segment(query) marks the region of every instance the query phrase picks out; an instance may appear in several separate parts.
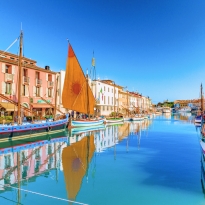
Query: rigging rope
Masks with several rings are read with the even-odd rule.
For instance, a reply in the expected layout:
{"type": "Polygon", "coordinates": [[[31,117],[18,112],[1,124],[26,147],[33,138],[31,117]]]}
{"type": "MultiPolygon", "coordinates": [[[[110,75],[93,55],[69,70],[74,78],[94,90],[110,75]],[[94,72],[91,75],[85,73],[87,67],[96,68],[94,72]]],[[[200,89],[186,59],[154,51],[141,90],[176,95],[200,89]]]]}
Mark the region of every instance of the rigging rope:
{"type": "Polygon", "coordinates": [[[8,49],[9,51],[9,48],[13,46],[14,42],[15,44],[16,42],[19,38],[18,36],[17,40],[16,38],[13,43],[4,51],[2,53],[0,56],[2,56],[2,54],[6,52],[8,49]]]}
{"type": "Polygon", "coordinates": [[[51,198],[60,200],[70,202],[72,203],[84,205],[89,205],[84,203],[74,201],[61,198],[49,195],[43,194],[36,192],[23,189],[15,187],[8,185],[0,185],[0,186],[5,187],[9,187],[14,189],[23,191],[28,192],[30,193],[39,195],[51,198]]]}

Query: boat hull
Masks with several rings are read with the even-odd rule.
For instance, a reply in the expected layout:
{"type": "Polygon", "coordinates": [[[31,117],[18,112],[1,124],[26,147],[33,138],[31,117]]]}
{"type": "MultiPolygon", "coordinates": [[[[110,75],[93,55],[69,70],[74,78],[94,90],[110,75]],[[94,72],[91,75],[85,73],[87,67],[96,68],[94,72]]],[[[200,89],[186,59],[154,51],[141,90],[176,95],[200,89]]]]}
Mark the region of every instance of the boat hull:
{"type": "Polygon", "coordinates": [[[29,138],[38,135],[45,135],[49,133],[53,133],[61,131],[64,129],[65,129],[67,123],[67,119],[63,119],[63,120],[47,122],[43,122],[36,124],[31,123],[27,123],[20,125],[8,125],[0,126],[0,141],[10,140],[12,139],[29,138]]]}
{"type": "Polygon", "coordinates": [[[108,124],[119,123],[124,121],[124,119],[122,118],[120,119],[106,119],[106,123],[108,124]]]}
{"type": "Polygon", "coordinates": [[[141,121],[145,119],[144,117],[134,117],[129,119],[131,120],[129,121],[141,121]]]}
{"type": "Polygon", "coordinates": [[[104,123],[104,122],[103,118],[102,120],[75,120],[71,121],[71,126],[74,127],[82,127],[95,126],[100,125],[104,123]]]}

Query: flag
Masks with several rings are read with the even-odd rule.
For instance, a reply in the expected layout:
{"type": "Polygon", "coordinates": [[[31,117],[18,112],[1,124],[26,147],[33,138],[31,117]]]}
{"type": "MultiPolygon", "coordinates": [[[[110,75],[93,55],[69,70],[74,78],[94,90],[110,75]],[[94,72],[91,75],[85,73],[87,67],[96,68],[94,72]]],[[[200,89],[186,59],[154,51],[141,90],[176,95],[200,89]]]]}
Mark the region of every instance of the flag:
{"type": "Polygon", "coordinates": [[[95,67],[95,58],[92,58],[92,66],[95,67]]]}
{"type": "Polygon", "coordinates": [[[100,93],[102,93],[102,87],[100,90],[100,93]]]}

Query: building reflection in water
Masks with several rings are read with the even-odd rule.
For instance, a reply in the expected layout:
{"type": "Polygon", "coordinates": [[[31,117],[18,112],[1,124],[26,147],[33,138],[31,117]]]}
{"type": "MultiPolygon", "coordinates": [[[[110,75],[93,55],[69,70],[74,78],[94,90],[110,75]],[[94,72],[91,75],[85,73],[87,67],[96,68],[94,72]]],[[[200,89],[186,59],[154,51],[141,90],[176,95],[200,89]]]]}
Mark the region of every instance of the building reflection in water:
{"type": "MultiPolygon", "coordinates": [[[[117,148],[117,144],[124,140],[127,140],[126,150],[129,151],[129,137],[133,137],[137,136],[138,140],[138,149],[140,146],[140,139],[142,135],[142,132],[146,132],[152,121],[150,120],[145,120],[140,122],[126,122],[122,124],[113,126],[111,125],[106,127],[104,126],[97,127],[86,130],[71,130],[67,137],[65,132],[63,137],[53,136],[46,139],[41,139],[41,137],[35,139],[36,141],[24,143],[20,142],[16,142],[15,145],[6,143],[5,146],[1,142],[0,155],[0,193],[10,190],[9,186],[17,187],[28,184],[30,182],[34,182],[39,175],[49,176],[51,170],[56,170],[55,180],[58,180],[58,175],[59,171],[63,171],[68,200],[75,200],[83,182],[83,178],[86,177],[86,181],[88,181],[88,173],[90,168],[93,177],[95,173],[95,164],[96,156],[105,151],[106,149],[113,148],[114,159],[116,159],[117,148]]],[[[18,199],[19,203],[23,199],[19,189],[18,194],[18,199]]]]}
{"type": "Polygon", "coordinates": [[[179,120],[188,122],[193,123],[194,121],[194,117],[196,116],[191,114],[193,113],[189,112],[183,112],[185,113],[182,112],[180,113],[175,113],[173,116],[175,120],[179,120]]]}

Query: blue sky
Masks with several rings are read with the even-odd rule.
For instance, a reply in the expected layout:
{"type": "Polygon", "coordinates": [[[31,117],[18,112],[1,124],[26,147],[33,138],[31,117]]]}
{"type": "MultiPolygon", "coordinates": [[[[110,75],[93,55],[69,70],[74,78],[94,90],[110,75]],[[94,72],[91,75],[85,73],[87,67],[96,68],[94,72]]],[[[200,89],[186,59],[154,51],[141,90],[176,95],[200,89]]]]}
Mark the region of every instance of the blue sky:
{"type": "MultiPolygon", "coordinates": [[[[83,70],[90,69],[93,50],[96,61],[96,70],[97,76],[101,79],[111,79],[121,86],[127,86],[129,91],[136,91],[150,97],[154,103],[165,100],[188,99],[199,98],[200,83],[205,84],[205,0],[152,0],[86,0],[55,0],[23,0],[19,1],[13,0],[2,1],[0,3],[0,50],[5,50],[18,36],[20,32],[20,26],[22,21],[24,36],[24,55],[27,57],[37,61],[37,65],[43,67],[48,64],[53,71],[65,70],[67,51],[67,38],[69,39],[83,70]]],[[[18,53],[18,45],[16,44],[8,51],[14,53],[18,53]]]]}

